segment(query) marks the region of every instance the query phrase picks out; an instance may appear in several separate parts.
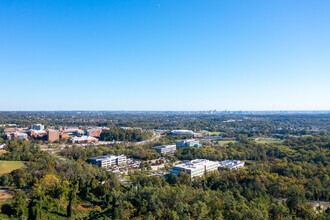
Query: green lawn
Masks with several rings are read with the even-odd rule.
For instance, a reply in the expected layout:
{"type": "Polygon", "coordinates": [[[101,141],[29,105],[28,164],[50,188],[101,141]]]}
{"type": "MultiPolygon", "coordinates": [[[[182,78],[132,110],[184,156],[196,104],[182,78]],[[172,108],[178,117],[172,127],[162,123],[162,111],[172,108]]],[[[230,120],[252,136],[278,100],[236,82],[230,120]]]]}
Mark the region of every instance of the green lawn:
{"type": "Polygon", "coordinates": [[[274,138],[254,138],[254,140],[258,143],[281,143],[283,140],[278,139],[274,138]]]}
{"type": "Polygon", "coordinates": [[[227,141],[223,140],[225,141],[218,141],[218,144],[222,146],[223,145],[230,143],[235,143],[238,141],[227,141]]]}
{"type": "Polygon", "coordinates": [[[219,136],[220,134],[220,132],[210,132],[210,135],[213,136],[219,136]]]}
{"type": "Polygon", "coordinates": [[[0,161],[0,176],[5,173],[9,173],[14,170],[17,169],[24,167],[24,162],[20,161],[0,161]]]}

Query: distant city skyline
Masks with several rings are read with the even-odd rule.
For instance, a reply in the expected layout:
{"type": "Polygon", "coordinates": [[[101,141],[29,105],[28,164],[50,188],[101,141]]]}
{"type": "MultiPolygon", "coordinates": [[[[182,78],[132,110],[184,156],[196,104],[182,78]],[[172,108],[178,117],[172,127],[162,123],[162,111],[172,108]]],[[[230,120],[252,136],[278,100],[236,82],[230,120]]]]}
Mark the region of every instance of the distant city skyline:
{"type": "Polygon", "coordinates": [[[0,2],[0,84],[1,88],[0,111],[99,111],[202,111],[206,110],[251,111],[275,111],[330,110],[330,12],[330,1],[285,0],[271,1],[254,0],[220,1],[211,0],[201,1],[194,0],[188,1],[163,0],[129,1],[102,0],[98,1],[32,1],[14,0],[0,2]]]}

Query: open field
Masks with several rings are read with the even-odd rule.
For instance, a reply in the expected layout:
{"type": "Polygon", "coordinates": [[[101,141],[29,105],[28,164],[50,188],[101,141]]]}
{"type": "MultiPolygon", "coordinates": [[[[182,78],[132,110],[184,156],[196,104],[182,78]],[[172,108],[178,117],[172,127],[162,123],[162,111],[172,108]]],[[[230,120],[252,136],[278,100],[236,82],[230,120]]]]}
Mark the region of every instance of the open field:
{"type": "Polygon", "coordinates": [[[0,161],[0,175],[1,175],[5,173],[9,173],[14,170],[17,169],[22,168],[24,166],[24,162],[20,161],[0,161]]]}
{"type": "Polygon", "coordinates": [[[238,141],[217,141],[218,144],[222,146],[223,145],[230,143],[235,143],[238,141]]]}
{"type": "Polygon", "coordinates": [[[266,138],[262,137],[260,138],[252,138],[258,143],[280,143],[284,141],[276,138],[266,138]]]}
{"type": "Polygon", "coordinates": [[[219,136],[220,134],[220,132],[210,132],[210,135],[213,136],[219,136]]]}

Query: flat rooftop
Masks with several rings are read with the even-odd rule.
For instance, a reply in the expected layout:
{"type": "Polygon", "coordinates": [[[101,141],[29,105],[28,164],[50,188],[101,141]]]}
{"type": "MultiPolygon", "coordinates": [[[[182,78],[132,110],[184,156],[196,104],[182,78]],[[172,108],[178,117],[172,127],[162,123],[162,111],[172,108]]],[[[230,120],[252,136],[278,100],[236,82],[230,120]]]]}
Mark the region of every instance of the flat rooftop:
{"type": "Polygon", "coordinates": [[[164,145],[160,146],[156,146],[152,148],[154,149],[157,149],[170,148],[176,147],[176,145],[164,145]]]}
{"type": "Polygon", "coordinates": [[[125,155],[122,154],[120,155],[109,155],[94,157],[88,159],[91,160],[104,160],[113,159],[117,157],[121,157],[125,155]]]}

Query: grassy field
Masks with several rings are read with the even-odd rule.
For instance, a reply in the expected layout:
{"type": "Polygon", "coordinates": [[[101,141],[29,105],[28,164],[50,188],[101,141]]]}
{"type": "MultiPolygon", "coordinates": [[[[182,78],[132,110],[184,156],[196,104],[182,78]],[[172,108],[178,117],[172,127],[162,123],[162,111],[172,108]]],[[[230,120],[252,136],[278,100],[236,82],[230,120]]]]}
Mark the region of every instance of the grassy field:
{"type": "Polygon", "coordinates": [[[213,136],[219,136],[220,134],[220,132],[210,132],[210,135],[213,136]]]}
{"type": "Polygon", "coordinates": [[[254,138],[254,140],[258,143],[281,143],[282,141],[282,140],[274,138],[254,138]]]}
{"type": "Polygon", "coordinates": [[[20,161],[0,161],[0,176],[5,173],[10,173],[12,171],[16,169],[22,168],[24,166],[24,162],[20,161]]]}
{"type": "Polygon", "coordinates": [[[218,144],[222,146],[223,145],[230,143],[235,143],[238,141],[218,141],[218,144]]]}

